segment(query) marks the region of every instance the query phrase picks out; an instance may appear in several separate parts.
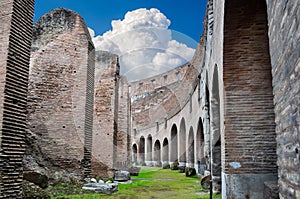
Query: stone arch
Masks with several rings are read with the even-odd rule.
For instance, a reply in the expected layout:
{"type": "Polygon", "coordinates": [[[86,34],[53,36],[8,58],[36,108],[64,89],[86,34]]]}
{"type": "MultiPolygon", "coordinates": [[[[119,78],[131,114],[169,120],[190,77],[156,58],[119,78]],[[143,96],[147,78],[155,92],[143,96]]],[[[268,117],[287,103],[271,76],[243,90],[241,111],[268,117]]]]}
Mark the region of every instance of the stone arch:
{"type": "Polygon", "coordinates": [[[138,153],[139,163],[141,164],[145,163],[145,140],[144,136],[141,136],[139,141],[139,145],[138,150],[139,148],[138,153]]]}
{"type": "Polygon", "coordinates": [[[227,195],[227,198],[240,198],[245,196],[238,193],[247,193],[248,198],[263,198],[263,193],[264,181],[272,179],[277,181],[277,164],[275,122],[271,67],[268,32],[268,12],[266,1],[246,1],[233,0],[225,2],[224,27],[223,60],[224,108],[224,119],[227,124],[223,127],[223,121],[221,121],[222,137],[224,133],[222,147],[226,151],[222,152],[222,158],[224,178],[232,180],[223,182],[224,191],[227,195]],[[240,173],[247,173],[250,177],[246,178],[240,173]],[[242,185],[233,188],[233,181],[235,185],[242,185]],[[251,184],[256,184],[255,188],[251,184]]]}
{"type": "Polygon", "coordinates": [[[161,145],[159,140],[156,140],[154,144],[154,157],[155,165],[159,167],[162,165],[161,162],[161,145]]]}
{"type": "Polygon", "coordinates": [[[194,151],[195,153],[194,147],[195,143],[194,145],[195,141],[194,143],[194,132],[193,127],[190,127],[188,138],[188,161],[187,159],[188,163],[188,167],[194,167],[195,159],[195,155],[194,151]]]}
{"type": "Polygon", "coordinates": [[[152,143],[153,145],[152,141],[153,143],[152,139],[152,135],[150,133],[147,138],[147,145],[146,143],[147,147],[147,156],[146,158],[147,164],[151,164],[152,162],[152,146],[153,148],[152,143]]]}
{"type": "Polygon", "coordinates": [[[214,69],[212,83],[212,92],[210,100],[211,115],[210,120],[211,144],[211,172],[212,178],[214,182],[213,187],[215,192],[220,192],[221,190],[221,146],[220,125],[220,107],[219,86],[219,79],[218,68],[215,64],[214,69]]]}
{"type": "Polygon", "coordinates": [[[138,149],[136,144],[133,144],[132,147],[132,162],[134,165],[137,164],[137,153],[138,149]]]}
{"type": "Polygon", "coordinates": [[[173,124],[171,130],[171,143],[170,158],[170,162],[174,162],[178,161],[178,132],[176,124],[173,124]]]}
{"type": "Polygon", "coordinates": [[[183,172],[185,168],[186,164],[186,125],[185,120],[186,119],[182,118],[180,123],[179,140],[179,170],[183,172]]]}
{"type": "Polygon", "coordinates": [[[206,165],[205,150],[205,145],[204,136],[203,125],[201,117],[200,117],[198,121],[197,131],[196,138],[196,162],[197,166],[196,166],[198,173],[204,174],[204,170],[206,169],[206,165]]]}
{"type": "Polygon", "coordinates": [[[168,140],[166,137],[163,141],[162,157],[163,164],[168,164],[169,162],[169,145],[168,140]]]}

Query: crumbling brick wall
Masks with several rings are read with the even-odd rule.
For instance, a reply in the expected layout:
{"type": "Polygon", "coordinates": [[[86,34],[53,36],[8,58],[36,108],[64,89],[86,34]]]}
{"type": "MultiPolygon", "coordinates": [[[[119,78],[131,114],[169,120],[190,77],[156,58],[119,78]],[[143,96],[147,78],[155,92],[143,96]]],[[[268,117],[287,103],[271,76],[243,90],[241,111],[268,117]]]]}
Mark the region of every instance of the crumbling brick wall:
{"type": "Polygon", "coordinates": [[[131,140],[130,131],[131,123],[130,114],[131,116],[130,109],[130,100],[128,90],[128,84],[127,80],[125,76],[121,76],[119,80],[118,109],[118,126],[116,138],[117,147],[116,150],[117,150],[115,164],[115,168],[118,169],[124,170],[128,169],[131,165],[131,140]]]}
{"type": "Polygon", "coordinates": [[[64,9],[55,9],[46,14],[39,19],[34,26],[29,82],[28,109],[28,123],[29,131],[35,139],[28,149],[33,149],[36,145],[40,150],[28,155],[36,155],[36,161],[44,167],[48,167],[49,171],[42,170],[51,175],[54,171],[76,173],[76,176],[81,177],[82,172],[89,176],[90,170],[91,149],[92,141],[94,76],[94,48],[86,26],[82,18],[76,13],[72,11],[64,9]]]}
{"type": "Polygon", "coordinates": [[[32,27],[32,23],[34,0],[22,0],[18,1],[8,0],[2,0],[0,3],[0,22],[1,26],[0,31],[0,113],[0,198],[21,198],[22,184],[22,161],[25,148],[24,141],[26,125],[27,86],[28,82],[28,73],[32,27]]]}
{"type": "Polygon", "coordinates": [[[119,70],[118,59],[117,55],[112,54],[108,52],[102,51],[97,51],[95,59],[95,88],[94,111],[93,141],[93,160],[92,165],[93,175],[99,175],[103,177],[100,173],[102,169],[97,168],[97,162],[101,162],[105,164],[108,168],[112,169],[114,166],[114,158],[116,155],[116,141],[118,114],[118,90],[119,70]]]}

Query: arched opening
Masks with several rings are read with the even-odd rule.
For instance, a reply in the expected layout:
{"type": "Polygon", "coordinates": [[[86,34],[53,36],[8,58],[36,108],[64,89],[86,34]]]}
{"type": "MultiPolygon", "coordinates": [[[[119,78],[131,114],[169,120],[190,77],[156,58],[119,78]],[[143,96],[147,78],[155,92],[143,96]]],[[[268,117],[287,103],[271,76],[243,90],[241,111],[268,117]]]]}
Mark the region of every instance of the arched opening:
{"type": "Polygon", "coordinates": [[[224,127],[224,142],[221,147],[225,149],[224,153],[223,169],[224,179],[231,179],[231,182],[227,181],[223,182],[225,189],[228,198],[238,198],[245,197],[238,194],[241,193],[248,193],[248,198],[263,198],[263,192],[264,182],[271,179],[277,181],[277,164],[275,123],[271,67],[269,47],[268,28],[268,15],[266,1],[255,0],[247,1],[232,0],[225,2],[224,29],[223,62],[224,106],[224,119],[227,123],[224,127]],[[241,173],[247,173],[250,177],[241,180],[241,173]],[[256,187],[251,185],[256,183],[256,187]]]}
{"type": "Polygon", "coordinates": [[[186,166],[190,167],[194,167],[195,160],[194,147],[194,132],[192,126],[189,131],[188,142],[188,165],[186,166]]]}
{"type": "Polygon", "coordinates": [[[172,163],[178,161],[178,132],[177,127],[174,123],[171,129],[171,145],[170,158],[170,162],[172,163]]]}
{"type": "Polygon", "coordinates": [[[141,165],[145,163],[145,139],[142,135],[140,138],[139,145],[138,149],[140,150],[138,152],[139,164],[141,164],[141,165]]]}
{"type": "Polygon", "coordinates": [[[182,118],[180,123],[179,140],[179,170],[180,172],[184,172],[186,165],[186,127],[185,120],[186,119],[182,118]]]}
{"type": "Polygon", "coordinates": [[[152,163],[152,136],[150,135],[148,135],[147,140],[147,157],[146,162],[147,160],[147,165],[151,165],[152,163]]]}
{"type": "Polygon", "coordinates": [[[154,156],[155,166],[160,167],[162,166],[161,159],[161,145],[159,140],[156,140],[154,144],[154,156]]]}
{"type": "Polygon", "coordinates": [[[215,64],[212,83],[212,94],[210,99],[211,117],[210,123],[211,133],[211,166],[211,173],[213,182],[213,188],[215,192],[220,192],[221,190],[221,146],[220,125],[220,107],[219,86],[219,81],[218,68],[215,64]]]}
{"type": "Polygon", "coordinates": [[[137,145],[135,144],[133,144],[132,149],[132,161],[133,165],[136,165],[137,163],[137,145]]]}
{"type": "Polygon", "coordinates": [[[205,148],[204,149],[205,144],[204,140],[203,125],[202,120],[203,119],[199,118],[197,130],[196,139],[196,164],[197,164],[196,168],[197,172],[202,174],[203,176],[206,169],[206,161],[204,152],[205,148]]]}
{"type": "Polygon", "coordinates": [[[163,164],[169,164],[169,147],[168,140],[166,137],[163,141],[163,145],[162,158],[163,164]]]}

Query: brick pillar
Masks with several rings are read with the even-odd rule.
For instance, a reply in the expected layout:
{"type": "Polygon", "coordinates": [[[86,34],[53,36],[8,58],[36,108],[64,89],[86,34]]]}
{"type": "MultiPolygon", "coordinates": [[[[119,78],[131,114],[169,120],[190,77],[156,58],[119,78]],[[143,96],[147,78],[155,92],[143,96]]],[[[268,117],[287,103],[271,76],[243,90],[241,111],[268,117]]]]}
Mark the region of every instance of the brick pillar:
{"type": "Polygon", "coordinates": [[[0,25],[1,23],[0,33],[0,117],[0,198],[21,198],[22,188],[22,161],[25,149],[24,139],[25,135],[26,123],[27,91],[29,62],[32,31],[32,21],[34,6],[34,0],[0,0],[0,25]]]}

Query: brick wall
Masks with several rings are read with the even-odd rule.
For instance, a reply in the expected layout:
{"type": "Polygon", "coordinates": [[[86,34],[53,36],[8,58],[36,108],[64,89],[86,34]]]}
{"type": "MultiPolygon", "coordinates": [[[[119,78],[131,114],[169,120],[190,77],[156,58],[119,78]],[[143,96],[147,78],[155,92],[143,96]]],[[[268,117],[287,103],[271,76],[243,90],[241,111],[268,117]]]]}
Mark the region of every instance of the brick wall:
{"type": "Polygon", "coordinates": [[[102,51],[97,51],[95,61],[95,88],[94,111],[93,141],[93,148],[92,152],[94,163],[92,163],[92,169],[95,176],[104,174],[99,174],[100,170],[97,169],[97,162],[101,162],[110,168],[113,168],[114,164],[114,159],[116,155],[116,147],[117,145],[116,140],[117,130],[118,114],[117,116],[118,110],[118,91],[119,68],[117,55],[112,54],[108,52],[102,51]]]}
{"type": "Polygon", "coordinates": [[[165,86],[159,87],[154,90],[150,92],[145,96],[141,98],[132,101],[132,109],[131,107],[133,122],[133,128],[140,130],[150,128],[157,125],[157,121],[159,125],[164,124],[166,119],[170,118],[177,114],[190,100],[190,93],[194,92],[198,79],[198,69],[191,64],[189,62],[186,66],[185,73],[180,81],[177,81],[165,86]]]}
{"type": "Polygon", "coordinates": [[[138,81],[131,82],[127,85],[131,88],[129,93],[133,100],[142,98],[143,96],[144,95],[149,93],[153,91],[158,88],[169,85],[182,79],[184,76],[188,67],[190,64],[188,63],[183,65],[165,73],[148,78],[138,81]]]}
{"type": "Polygon", "coordinates": [[[131,158],[130,154],[131,148],[130,125],[131,127],[130,117],[131,113],[130,112],[130,100],[128,90],[128,83],[126,77],[122,76],[119,80],[118,109],[118,126],[116,138],[117,142],[117,150],[116,154],[117,156],[115,162],[115,168],[124,170],[130,167],[131,162],[131,158]]]}
{"type": "Polygon", "coordinates": [[[82,18],[76,13],[72,11],[64,9],[55,9],[46,14],[39,19],[34,26],[34,33],[31,57],[28,103],[28,111],[29,131],[35,135],[37,141],[32,144],[40,147],[39,155],[43,157],[35,157],[40,165],[50,167],[48,172],[49,176],[54,170],[76,172],[80,177],[82,168],[86,169],[84,174],[89,175],[90,169],[89,161],[90,157],[93,115],[92,114],[93,109],[94,57],[93,52],[94,48],[86,26],[82,18]]]}
{"type": "Polygon", "coordinates": [[[223,68],[225,96],[225,168],[223,168],[226,173],[276,173],[276,152],[275,129],[273,103],[271,70],[269,52],[267,30],[267,21],[266,8],[263,2],[255,1],[247,2],[237,1],[226,1],[225,12],[224,43],[224,63],[223,68]],[[239,162],[242,167],[236,168],[230,166],[232,162],[239,162]]]}
{"type": "Polygon", "coordinates": [[[1,23],[0,33],[0,117],[0,198],[21,198],[22,168],[22,163],[23,155],[25,150],[24,141],[26,125],[27,86],[28,82],[28,73],[30,49],[32,30],[33,7],[34,1],[30,0],[17,1],[9,0],[2,0],[0,3],[0,25],[1,23]]]}
{"type": "MultiPolygon", "coordinates": [[[[224,99],[224,105],[221,101],[219,114],[220,122],[222,154],[222,190],[223,194],[230,198],[263,198],[264,181],[277,181],[276,148],[275,119],[273,100],[271,67],[269,51],[267,9],[265,2],[260,0],[248,1],[232,0],[225,2],[224,27],[223,66],[215,64],[215,67],[219,69],[219,82],[220,101],[224,99]]],[[[214,26],[220,26],[221,21],[216,20],[214,26]]]]}
{"type": "Polygon", "coordinates": [[[272,68],[274,100],[275,106],[275,116],[277,140],[278,170],[279,183],[280,194],[281,198],[300,198],[300,150],[300,119],[300,108],[300,48],[299,44],[300,36],[300,1],[284,1],[274,0],[276,1],[267,0],[268,10],[270,51],[272,68]]]}

